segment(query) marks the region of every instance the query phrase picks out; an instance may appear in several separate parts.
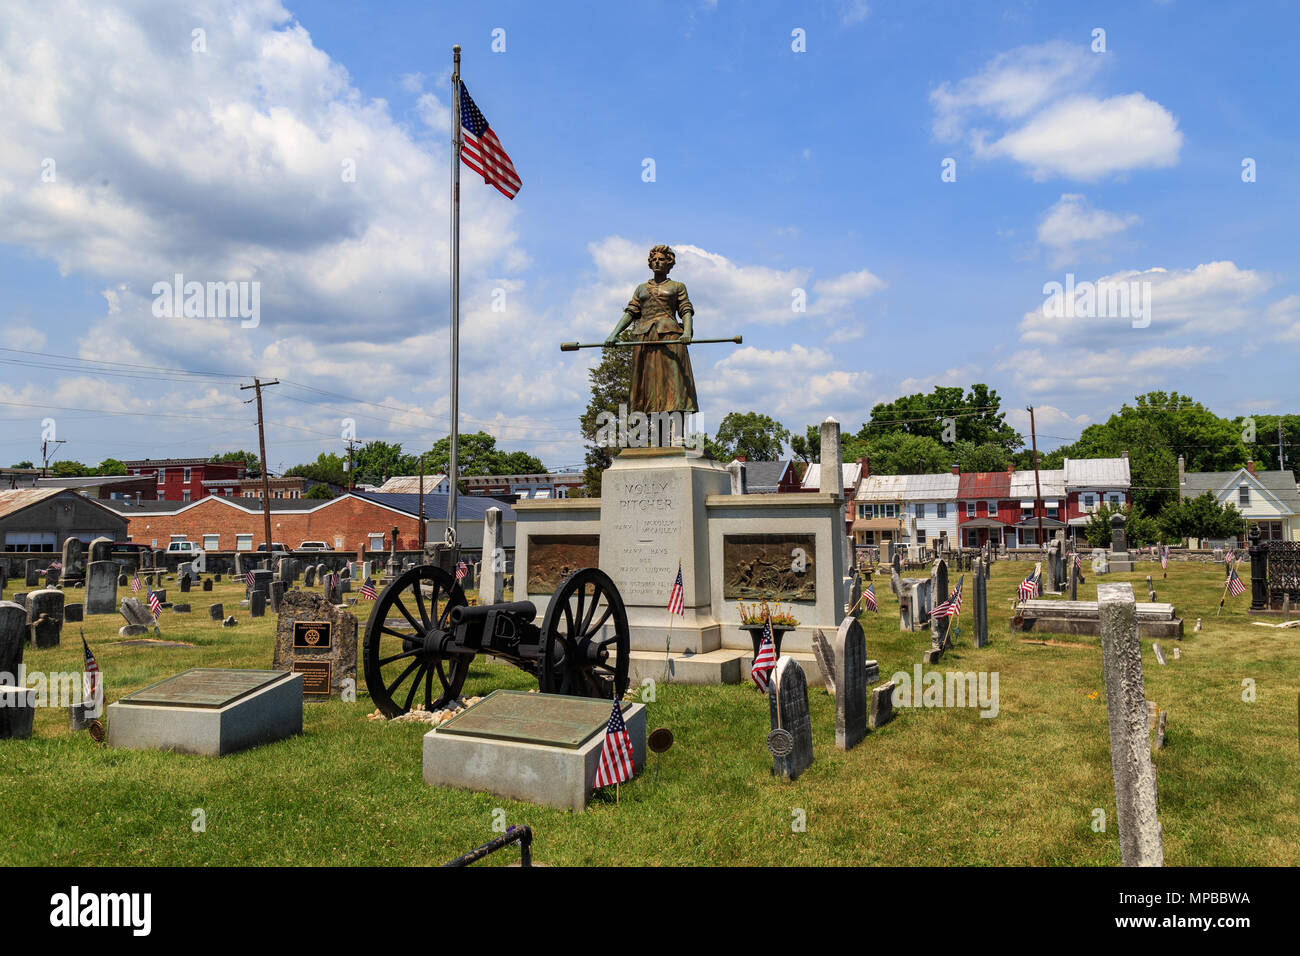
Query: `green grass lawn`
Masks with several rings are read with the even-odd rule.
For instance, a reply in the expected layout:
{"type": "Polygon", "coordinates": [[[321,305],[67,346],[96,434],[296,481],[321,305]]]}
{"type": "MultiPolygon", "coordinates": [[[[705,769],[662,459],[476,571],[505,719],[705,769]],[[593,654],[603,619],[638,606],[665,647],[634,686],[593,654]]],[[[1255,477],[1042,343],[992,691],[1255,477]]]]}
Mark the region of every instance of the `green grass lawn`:
{"type": "MultiPolygon", "coordinates": [[[[507,822],[533,825],[536,861],[558,865],[728,865],[941,864],[1119,865],[1099,639],[1064,637],[1047,646],[1009,636],[1010,601],[1027,565],[1002,561],[989,582],[991,646],[972,649],[969,580],[958,643],[936,669],[999,672],[1000,713],[983,720],[976,709],[907,709],[848,754],[835,750],[833,702],[820,687],[811,691],[815,763],[793,784],[771,777],[766,699],[751,686],[658,686],[648,726],[672,728],[677,743],[620,794],[598,795],[586,814],[576,815],[475,793],[426,787],[421,781],[421,725],[374,723],[360,673],[358,701],[307,704],[301,737],[220,758],[110,750],[67,728],[66,710],[39,711],[32,740],[0,742],[0,861],[7,865],[412,865],[443,863],[492,837],[493,810],[503,808],[507,822]],[[1092,831],[1094,807],[1106,811],[1107,832],[1092,831]],[[195,809],[206,813],[206,832],[192,831],[195,809]]],[[[1167,865],[1294,865],[1300,863],[1300,758],[1297,753],[1297,692],[1300,688],[1300,631],[1253,627],[1242,594],[1216,619],[1222,569],[1180,562],[1162,582],[1158,564],[1104,580],[1131,580],[1142,596],[1148,572],[1187,623],[1181,659],[1160,667],[1143,641],[1147,697],[1168,710],[1168,748],[1155,754],[1167,865]],[[1241,699],[1246,678],[1255,683],[1255,702],[1241,699]]],[[[170,648],[116,646],[119,615],[65,625],[60,647],[25,652],[28,671],[81,670],[80,627],[101,663],[110,700],[190,667],[270,667],[275,618],[252,620],[238,606],[243,588],[226,580],[211,595],[192,590],[193,615],[163,614],[163,638],[195,645],[170,648]],[[220,599],[240,622],[231,630],[208,620],[207,604],[220,599]]],[[[863,616],[870,658],[879,659],[882,681],[919,661],[929,635],[899,633],[894,596],[877,577],[882,614],[863,616]]],[[[534,685],[526,673],[479,658],[465,687],[466,696],[534,685]]],[[[1079,597],[1094,599],[1097,578],[1090,574],[1079,597]]],[[[517,861],[517,853],[503,851],[484,865],[517,861]]]]}

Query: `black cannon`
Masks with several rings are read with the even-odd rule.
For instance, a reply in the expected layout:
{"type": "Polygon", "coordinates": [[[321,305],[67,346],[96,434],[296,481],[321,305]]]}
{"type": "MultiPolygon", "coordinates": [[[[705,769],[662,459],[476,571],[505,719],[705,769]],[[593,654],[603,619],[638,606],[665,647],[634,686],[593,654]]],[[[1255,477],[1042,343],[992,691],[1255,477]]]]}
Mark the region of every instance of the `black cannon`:
{"type": "Polygon", "coordinates": [[[425,710],[437,710],[459,697],[473,658],[481,653],[506,660],[537,677],[540,692],[610,699],[621,698],[628,685],[629,630],[625,606],[610,577],[594,567],[571,572],[556,589],[540,628],[535,622],[535,604],[525,601],[470,607],[456,578],[436,566],[422,565],[397,576],[379,595],[366,626],[363,653],[366,685],[376,706],[389,718],[406,714],[421,697],[425,710]]]}

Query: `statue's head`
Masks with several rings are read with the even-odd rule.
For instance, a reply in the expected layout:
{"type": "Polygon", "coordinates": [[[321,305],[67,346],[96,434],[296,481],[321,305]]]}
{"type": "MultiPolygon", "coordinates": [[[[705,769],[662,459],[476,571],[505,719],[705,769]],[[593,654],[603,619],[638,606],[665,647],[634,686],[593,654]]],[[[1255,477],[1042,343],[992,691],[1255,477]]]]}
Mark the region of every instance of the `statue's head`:
{"type": "Polygon", "coordinates": [[[648,264],[650,269],[655,272],[662,271],[666,273],[670,271],[675,264],[675,254],[670,246],[663,244],[659,244],[651,248],[648,257],[648,264]]]}

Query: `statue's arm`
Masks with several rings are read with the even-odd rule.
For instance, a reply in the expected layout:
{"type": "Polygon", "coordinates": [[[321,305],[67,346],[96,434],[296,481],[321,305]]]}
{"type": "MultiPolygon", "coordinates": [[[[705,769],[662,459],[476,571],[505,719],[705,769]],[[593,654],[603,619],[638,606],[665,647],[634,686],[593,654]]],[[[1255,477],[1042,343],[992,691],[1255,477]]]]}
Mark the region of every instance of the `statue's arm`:
{"type": "Polygon", "coordinates": [[[693,307],[689,299],[685,285],[681,284],[678,306],[678,310],[682,320],[683,330],[680,340],[681,344],[688,344],[692,341],[693,327],[693,307]]]}
{"type": "Polygon", "coordinates": [[[605,341],[605,345],[613,345],[622,333],[630,324],[633,320],[633,315],[629,312],[625,311],[613,330],[605,341]]]}

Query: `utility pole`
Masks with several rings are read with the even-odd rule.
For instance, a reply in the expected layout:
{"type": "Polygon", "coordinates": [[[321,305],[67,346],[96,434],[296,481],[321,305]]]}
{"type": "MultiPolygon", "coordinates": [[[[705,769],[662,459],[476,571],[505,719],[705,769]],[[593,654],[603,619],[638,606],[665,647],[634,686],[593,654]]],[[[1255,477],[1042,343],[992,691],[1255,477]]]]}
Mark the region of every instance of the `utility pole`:
{"type": "Polygon", "coordinates": [[[1282,415],[1278,416],[1278,436],[1279,458],[1279,470],[1286,470],[1283,434],[1282,415]]]}
{"type": "Polygon", "coordinates": [[[424,508],[424,454],[419,455],[419,489],[418,544],[422,555],[426,542],[426,534],[424,508]]]}
{"type": "MultiPolygon", "coordinates": [[[[66,440],[42,440],[42,465],[41,478],[47,477],[47,472],[49,463],[48,448],[48,444],[60,445],[66,443],[66,440]]],[[[1280,434],[1280,424],[1279,426],[1279,436],[1280,434]]]]}
{"type": "Polygon", "coordinates": [[[272,539],[269,490],[269,479],[265,440],[262,398],[262,388],[279,385],[278,380],[267,383],[263,383],[256,377],[252,386],[240,386],[241,390],[255,389],[259,437],[259,451],[261,459],[262,496],[263,502],[264,530],[266,546],[266,556],[269,568],[272,559],[272,539]]]}
{"type": "Polygon", "coordinates": [[[1035,511],[1037,516],[1038,536],[1038,543],[1040,547],[1046,544],[1043,538],[1041,488],[1039,474],[1039,461],[1036,446],[1036,434],[1034,410],[1033,406],[1027,406],[1031,421],[1031,443],[1034,467],[1036,495],[1035,502],[1035,511]]]}
{"type": "Polygon", "coordinates": [[[347,458],[347,490],[349,493],[354,490],[353,471],[353,446],[355,443],[355,439],[348,439],[347,458]]]}

